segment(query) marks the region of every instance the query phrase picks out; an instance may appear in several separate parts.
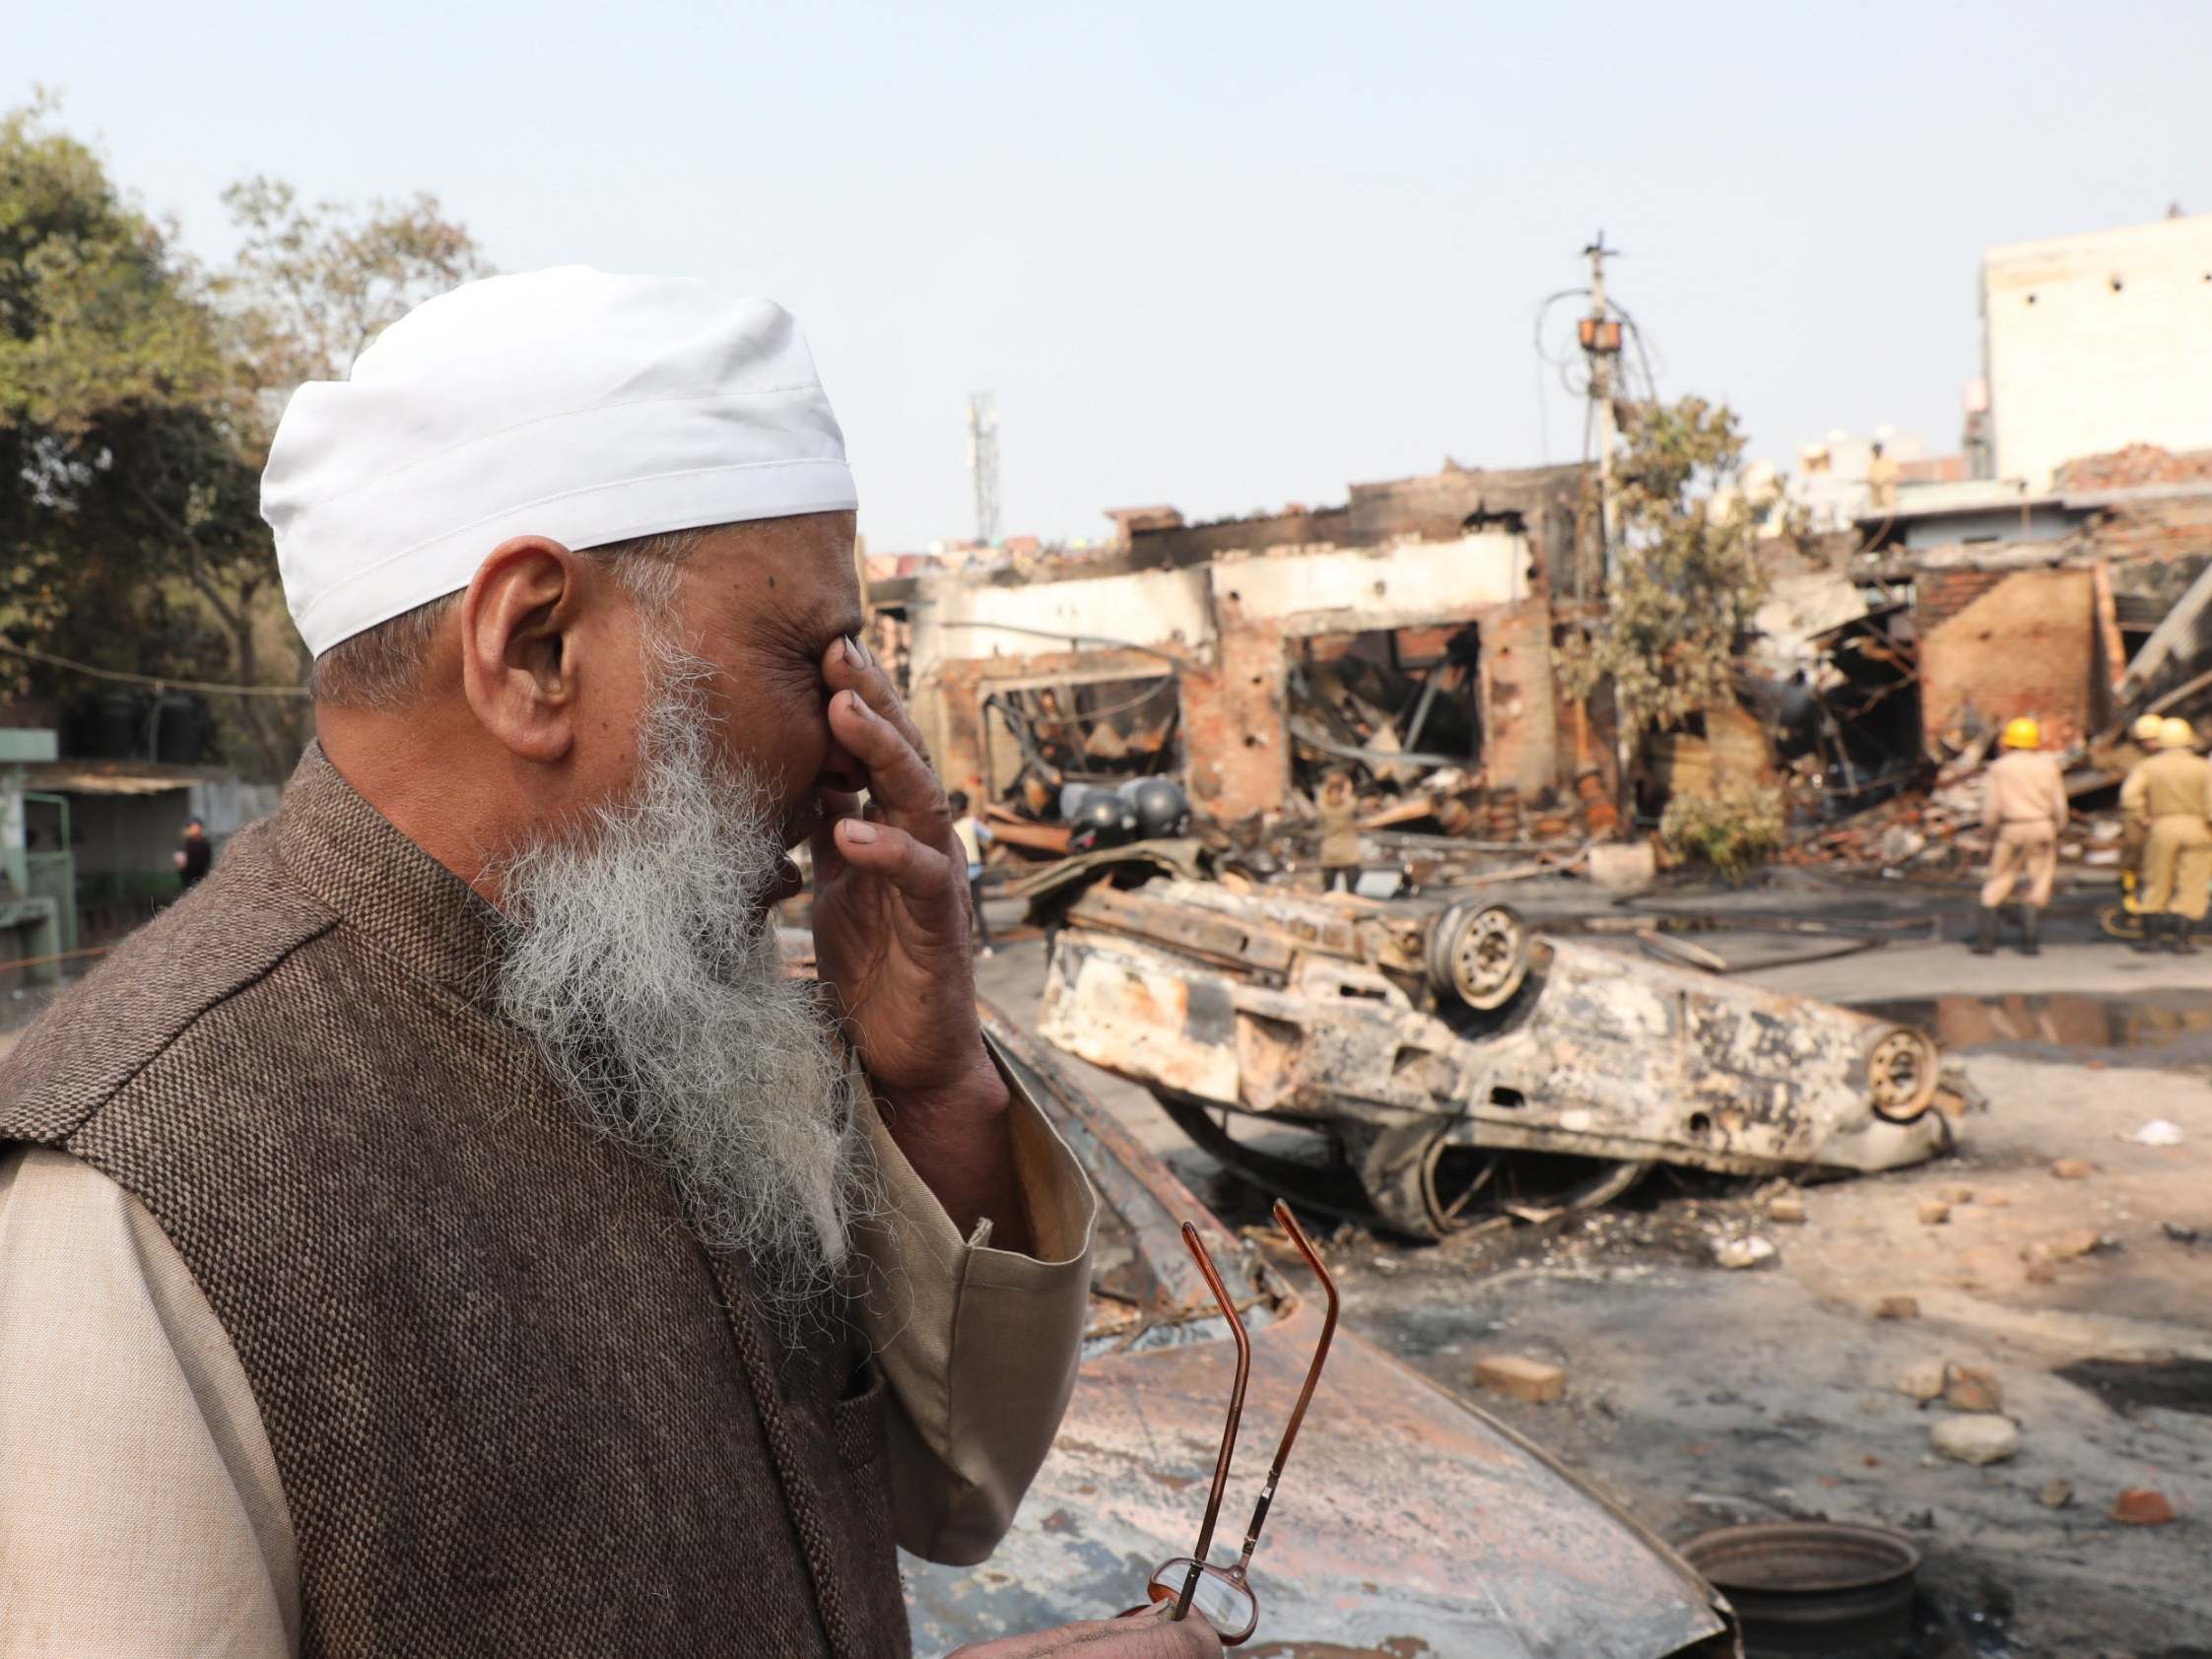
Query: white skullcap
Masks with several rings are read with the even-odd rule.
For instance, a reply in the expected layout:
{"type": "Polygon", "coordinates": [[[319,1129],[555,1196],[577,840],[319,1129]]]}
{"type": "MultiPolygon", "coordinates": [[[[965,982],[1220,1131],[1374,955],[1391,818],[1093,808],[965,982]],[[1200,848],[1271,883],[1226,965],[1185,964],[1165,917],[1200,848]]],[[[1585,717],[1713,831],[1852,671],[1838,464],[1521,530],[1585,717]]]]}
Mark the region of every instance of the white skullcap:
{"type": "Polygon", "coordinates": [[[506,538],[535,533],[575,549],[700,526],[855,508],[856,497],[839,431],[795,319],[771,300],[728,299],[695,283],[568,267],[475,281],[426,302],[382,333],[341,381],[302,384],[281,418],[262,482],[262,513],[273,530],[288,606],[312,654],[468,584],[484,559],[506,538]]]}

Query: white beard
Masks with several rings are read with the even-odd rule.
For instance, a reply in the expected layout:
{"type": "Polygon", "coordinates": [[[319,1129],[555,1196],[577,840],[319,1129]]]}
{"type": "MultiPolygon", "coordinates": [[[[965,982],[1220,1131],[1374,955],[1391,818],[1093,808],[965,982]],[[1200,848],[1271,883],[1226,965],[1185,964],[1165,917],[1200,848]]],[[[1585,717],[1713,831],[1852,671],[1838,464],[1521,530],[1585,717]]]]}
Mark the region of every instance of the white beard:
{"type": "Polygon", "coordinates": [[[877,1209],[875,1176],[861,1118],[863,1089],[832,1031],[818,988],[785,970],[766,896],[782,868],[782,829],[765,788],[717,757],[699,663],[664,643],[648,647],[661,683],[642,724],[639,779],[631,799],[562,828],[502,866],[502,903],[510,923],[497,987],[502,1012],[532,1037],[594,1130],[662,1167],[681,1201],[688,1224],[706,1247],[742,1256],[749,1285],[778,1319],[804,1313],[838,1280],[854,1223],[877,1209]]]}

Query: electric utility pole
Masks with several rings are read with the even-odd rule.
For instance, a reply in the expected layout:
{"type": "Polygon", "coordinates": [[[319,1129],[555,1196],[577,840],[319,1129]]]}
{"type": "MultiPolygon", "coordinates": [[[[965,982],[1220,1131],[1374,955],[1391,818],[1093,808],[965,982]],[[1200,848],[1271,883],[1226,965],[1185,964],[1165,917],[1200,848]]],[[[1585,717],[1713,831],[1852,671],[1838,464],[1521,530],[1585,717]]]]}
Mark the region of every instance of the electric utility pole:
{"type": "Polygon", "coordinates": [[[1609,314],[1605,281],[1604,259],[1620,251],[1605,246],[1602,232],[1582,250],[1591,266],[1591,306],[1578,331],[1589,371],[1588,394],[1595,407],[1600,495],[1603,564],[1608,585],[1619,579],[1622,545],[1622,530],[1614,477],[1614,453],[1618,438],[1615,405],[1615,370],[1622,344],[1621,323],[1609,314]]]}
{"type": "MultiPolygon", "coordinates": [[[[1617,371],[1623,337],[1621,322],[1610,313],[1605,285],[1605,260],[1620,251],[1605,246],[1602,230],[1582,251],[1590,263],[1590,312],[1579,321],[1578,338],[1588,368],[1588,395],[1594,406],[1600,497],[1600,527],[1602,562],[1609,600],[1619,587],[1626,550],[1615,477],[1615,453],[1618,437],[1615,398],[1617,371]]],[[[1618,805],[1624,838],[1634,835],[1634,796],[1631,784],[1639,734],[1632,732],[1616,682],[1614,694],[1618,805]]]]}

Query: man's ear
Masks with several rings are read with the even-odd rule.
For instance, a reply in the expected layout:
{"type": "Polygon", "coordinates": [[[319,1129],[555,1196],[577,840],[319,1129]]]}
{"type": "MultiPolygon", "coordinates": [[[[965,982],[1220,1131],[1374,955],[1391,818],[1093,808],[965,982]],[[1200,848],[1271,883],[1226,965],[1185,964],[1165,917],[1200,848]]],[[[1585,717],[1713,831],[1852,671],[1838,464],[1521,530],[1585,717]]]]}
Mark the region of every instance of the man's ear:
{"type": "Polygon", "coordinates": [[[460,646],[464,694],[478,721],[520,759],[541,763],[556,763],[568,756],[575,736],[576,661],[572,638],[592,586],[586,561],[565,547],[544,537],[524,536],[500,544],[478,569],[463,599],[460,646]]]}

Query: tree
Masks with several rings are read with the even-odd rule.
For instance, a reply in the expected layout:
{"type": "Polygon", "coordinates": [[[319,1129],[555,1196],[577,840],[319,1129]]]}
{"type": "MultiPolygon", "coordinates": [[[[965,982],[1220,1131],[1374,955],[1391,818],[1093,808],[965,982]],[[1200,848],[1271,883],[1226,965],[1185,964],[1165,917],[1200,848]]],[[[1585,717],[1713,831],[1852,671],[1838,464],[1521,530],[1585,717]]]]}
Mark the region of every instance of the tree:
{"type": "Polygon", "coordinates": [[[244,240],[221,287],[238,315],[239,341],[255,384],[277,408],[304,380],[342,378],[377,333],[425,299],[492,270],[466,229],[444,218],[436,197],[422,193],[403,203],[375,201],[364,207],[328,202],[302,206],[291,184],[258,175],[229,187],[223,199],[244,240]]]}
{"type": "Polygon", "coordinates": [[[1575,696],[1586,697],[1609,680],[1617,692],[1620,716],[1634,734],[1678,726],[1692,714],[1733,698],[1737,647],[1767,590],[1754,551],[1759,534],[1759,510],[1735,488],[1744,446],[1733,411],[1692,396],[1669,405],[1650,405],[1633,413],[1616,476],[1625,541],[1620,572],[1608,591],[1604,613],[1586,636],[1562,647],[1565,681],[1575,696]]]}
{"type": "MultiPolygon", "coordinates": [[[[0,637],[131,672],[170,661],[168,672],[193,677],[220,666],[209,634],[147,564],[153,529],[142,495],[174,438],[223,427],[244,393],[220,316],[207,305],[194,269],[174,252],[167,233],[119,194],[92,150],[51,128],[52,100],[44,97],[0,118],[0,637]]],[[[17,658],[8,665],[8,682],[18,694],[39,679],[17,658]]]]}
{"type": "MultiPolygon", "coordinates": [[[[299,687],[307,658],[283,605],[273,547],[258,513],[258,481],[282,405],[303,379],[341,377],[376,332],[424,299],[487,269],[474,241],[426,195],[401,204],[303,206],[289,185],[257,176],[227,191],[226,202],[245,237],[234,267],[210,276],[177,251],[171,235],[119,194],[94,151],[52,128],[54,102],[45,97],[0,119],[0,638],[122,673],[246,686],[299,687]]],[[[235,761],[263,777],[282,777],[307,735],[304,700],[241,696],[217,699],[218,730],[235,761]]],[[[15,689],[77,690],[36,669],[17,673],[15,689]]]]}

